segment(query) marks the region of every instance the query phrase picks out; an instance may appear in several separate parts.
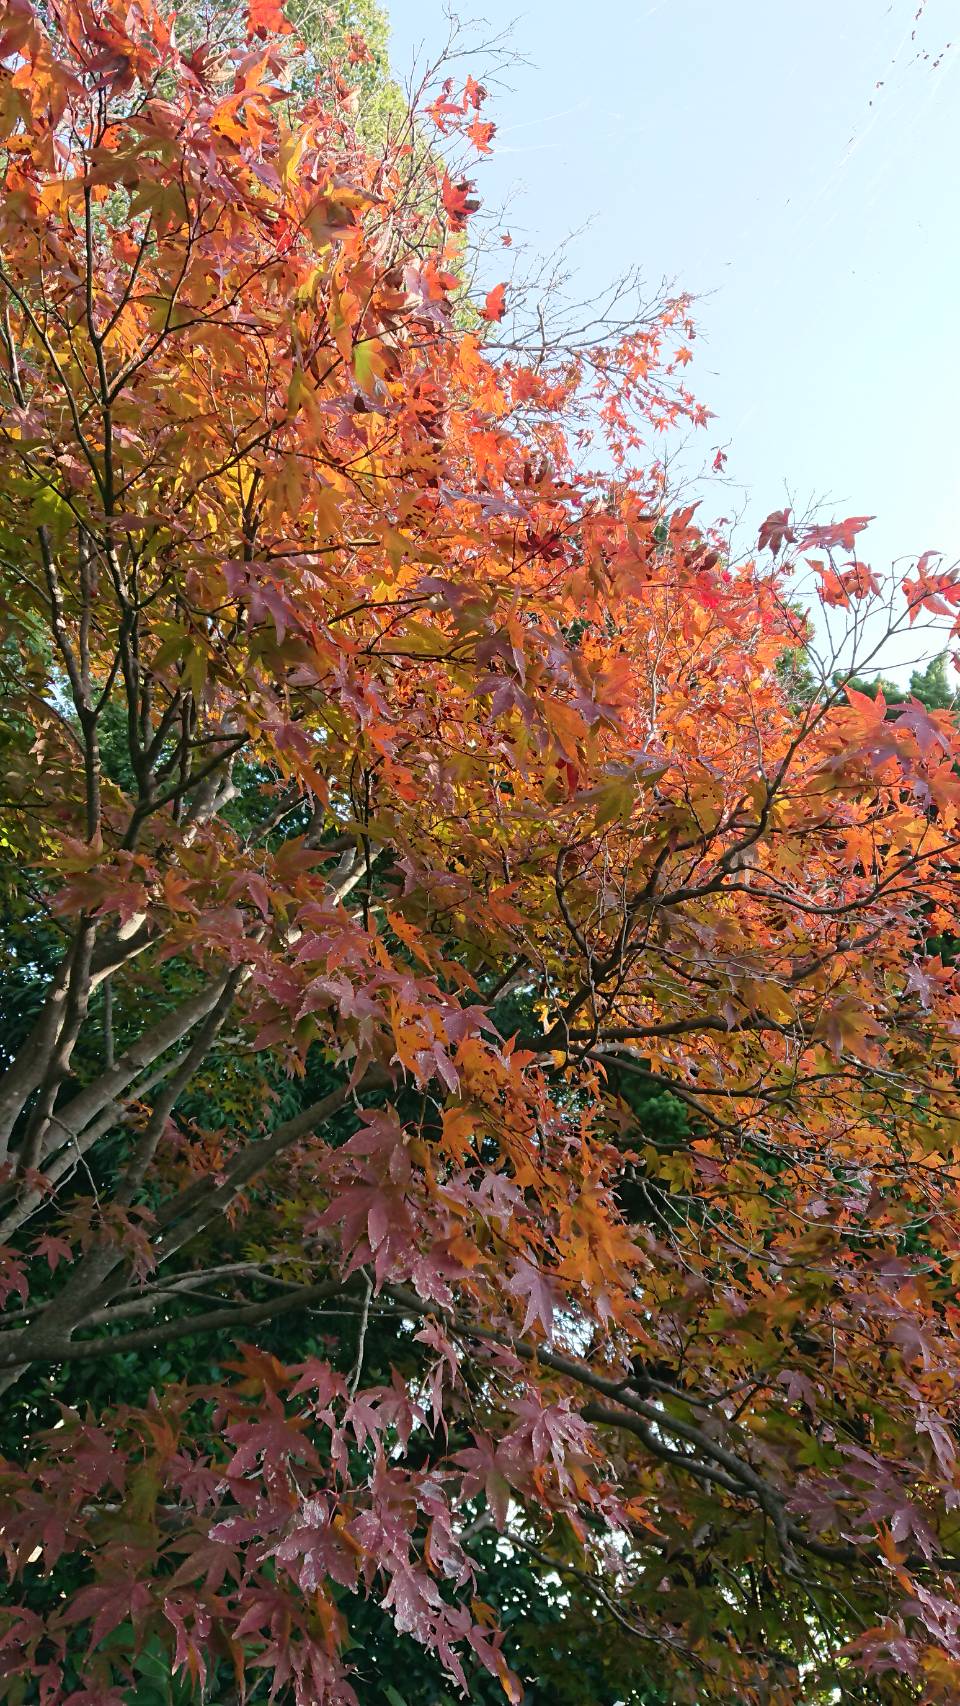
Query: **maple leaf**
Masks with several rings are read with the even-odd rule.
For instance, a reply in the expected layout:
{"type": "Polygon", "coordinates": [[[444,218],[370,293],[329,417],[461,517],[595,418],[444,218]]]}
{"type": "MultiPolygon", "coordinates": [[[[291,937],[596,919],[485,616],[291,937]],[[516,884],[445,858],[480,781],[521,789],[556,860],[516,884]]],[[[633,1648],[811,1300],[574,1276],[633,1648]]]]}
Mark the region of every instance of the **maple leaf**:
{"type": "Polygon", "coordinates": [[[486,294],[483,307],[480,311],[481,318],[493,322],[498,322],[503,319],[505,311],[505,285],[501,283],[496,286],[486,294]]]}
{"type": "Polygon", "coordinates": [[[204,1689],[207,1676],[207,1667],[201,1642],[205,1644],[212,1628],[212,1618],[205,1608],[186,1598],[167,1596],[163,1604],[164,1615],[175,1631],[176,1641],[173,1659],[173,1671],[185,1670],[192,1681],[204,1689]],[[188,1618],[193,1627],[188,1629],[188,1618]]]}
{"type": "Polygon", "coordinates": [[[882,588],[877,578],[866,564],[855,561],[842,570],[837,570],[830,564],[825,564],[813,559],[808,560],[820,579],[819,596],[824,604],[846,608],[852,600],[860,600],[871,594],[878,594],[882,588]]]}
{"type": "Polygon", "coordinates": [[[935,554],[927,553],[919,560],[915,576],[903,578],[902,589],[908,603],[909,620],[912,625],[918,615],[925,610],[936,615],[951,616],[960,601],[960,579],[953,569],[940,574],[930,574],[925,563],[935,554]]]}
{"type": "Polygon", "coordinates": [[[761,550],[767,548],[776,556],[783,546],[795,542],[797,535],[790,523],[790,509],[771,512],[761,524],[758,537],[758,545],[761,550]]]}
{"type": "Polygon", "coordinates": [[[953,744],[949,733],[917,699],[912,698],[893,720],[894,727],[908,729],[915,739],[924,759],[928,759],[937,748],[947,756],[951,753],[953,744]]]}
{"type": "Polygon", "coordinates": [[[457,233],[465,230],[468,218],[479,208],[480,202],[473,194],[473,183],[464,179],[455,183],[445,172],[441,187],[441,199],[451,232],[457,233]]]}
{"type": "Polygon", "coordinates": [[[64,1260],[70,1260],[74,1254],[72,1246],[64,1239],[54,1234],[45,1233],[38,1238],[34,1246],[33,1253],[36,1257],[45,1257],[51,1271],[55,1270],[59,1263],[64,1260]]]}
{"type": "Polygon", "coordinates": [[[14,1249],[0,1247],[0,1310],[4,1307],[10,1296],[15,1294],[25,1301],[29,1294],[29,1287],[23,1260],[14,1249]]]}
{"type": "Polygon", "coordinates": [[[226,1475],[238,1480],[260,1461],[267,1472],[280,1468],[291,1458],[314,1464],[317,1460],[315,1451],[309,1440],[304,1437],[305,1419],[298,1417],[286,1417],[276,1405],[264,1420],[232,1424],[226,1431],[226,1436],[236,1448],[226,1470],[226,1475]]]}
{"type": "Polygon", "coordinates": [[[247,39],[257,38],[264,39],[292,33],[292,26],[284,15],[282,0],[248,0],[246,20],[247,39]]]}
{"type": "Polygon", "coordinates": [[[521,1331],[525,1335],[532,1324],[539,1320],[542,1324],[548,1339],[552,1336],[556,1292],[552,1284],[533,1263],[523,1260],[506,1284],[507,1291],[525,1303],[525,1313],[521,1331]]]}
{"type": "Polygon", "coordinates": [[[803,546],[831,550],[839,548],[849,551],[855,550],[857,535],[865,529],[875,517],[869,516],[856,516],[847,518],[842,522],[823,525],[817,525],[801,528],[803,546]]]}
{"type": "Polygon", "coordinates": [[[491,154],[491,145],[497,126],[492,122],[475,119],[467,128],[466,134],[480,154],[491,154]]]}
{"type": "Polygon", "coordinates": [[[822,603],[829,606],[847,608],[850,602],[850,595],[842,575],[838,574],[831,566],[810,560],[819,578],[818,593],[822,603]]]}
{"type": "Polygon", "coordinates": [[[455,1454],[455,1461],[467,1471],[464,1482],[465,1495],[469,1497],[482,1490],[496,1527],[502,1533],[506,1527],[510,1495],[510,1483],[499,1463],[494,1443],[488,1436],[474,1433],[474,1447],[464,1449],[455,1454]]]}
{"type": "Polygon", "coordinates": [[[143,1583],[122,1581],[111,1583],[93,1584],[80,1589],[60,1615],[69,1624],[92,1620],[89,1641],[93,1648],[124,1621],[130,1619],[136,1628],[150,1608],[151,1598],[149,1588],[143,1583]]]}

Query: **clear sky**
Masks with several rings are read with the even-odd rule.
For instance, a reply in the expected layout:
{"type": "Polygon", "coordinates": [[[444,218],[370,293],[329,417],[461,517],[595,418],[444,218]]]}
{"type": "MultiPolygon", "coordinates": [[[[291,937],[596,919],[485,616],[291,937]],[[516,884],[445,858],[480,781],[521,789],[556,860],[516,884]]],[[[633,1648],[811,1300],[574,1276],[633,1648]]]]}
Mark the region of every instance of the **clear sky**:
{"type": "MultiPolygon", "coordinates": [[[[509,204],[508,227],[536,251],[551,251],[589,218],[590,229],[571,246],[581,294],[590,299],[620,270],[639,262],[654,286],[665,276],[698,295],[696,361],[687,374],[699,399],[715,412],[702,447],[729,446],[728,473],[747,496],[751,521],[786,503],[826,498],[837,514],[876,513],[861,553],[878,566],[931,547],[960,557],[960,477],[956,415],[960,393],[960,10],[956,0],[929,0],[912,43],[916,0],[549,0],[474,0],[493,34],[513,23],[513,44],[530,62],[513,67],[485,113],[499,123],[494,156],[476,174],[485,201],[509,204]]],[[[403,78],[418,49],[439,50],[448,30],[440,4],[389,0],[394,69],[403,78]]],[[[705,496],[705,508],[726,514],[733,500],[721,490],[705,496]]]]}

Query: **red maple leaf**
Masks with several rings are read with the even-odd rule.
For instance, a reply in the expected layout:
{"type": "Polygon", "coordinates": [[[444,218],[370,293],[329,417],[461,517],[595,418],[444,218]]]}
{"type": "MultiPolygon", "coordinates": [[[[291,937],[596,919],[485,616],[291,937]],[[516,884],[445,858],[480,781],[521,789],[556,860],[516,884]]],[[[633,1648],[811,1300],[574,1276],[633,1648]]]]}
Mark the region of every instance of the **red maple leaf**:
{"type": "Polygon", "coordinates": [[[491,143],[496,131],[496,125],[489,121],[481,121],[478,117],[467,128],[466,133],[480,154],[491,154],[491,143]]]}
{"type": "Polygon", "coordinates": [[[39,1237],[33,1249],[33,1256],[38,1257],[45,1257],[52,1272],[55,1270],[60,1261],[70,1259],[73,1253],[72,1247],[66,1240],[52,1233],[45,1233],[39,1237]]]}
{"type": "Polygon", "coordinates": [[[480,311],[481,318],[491,322],[499,322],[503,318],[505,311],[505,285],[501,282],[486,294],[484,306],[480,311]]]}
{"type": "Polygon", "coordinates": [[[255,38],[265,39],[271,36],[291,34],[292,27],[284,15],[280,0],[249,0],[247,12],[247,40],[255,38]]]}
{"type": "Polygon", "coordinates": [[[802,529],[804,546],[827,550],[840,549],[851,551],[855,549],[856,536],[868,526],[873,517],[869,516],[852,516],[840,522],[806,528],[802,529]]]}
{"type": "Polygon", "coordinates": [[[481,105],[487,97],[487,91],[484,85],[476,81],[472,75],[468,75],[464,87],[464,94],[463,98],[464,108],[472,105],[475,111],[479,111],[481,105]]]}
{"type": "Polygon", "coordinates": [[[442,183],[441,190],[442,203],[447,216],[451,231],[458,232],[465,229],[467,220],[479,207],[479,201],[473,194],[474,185],[468,180],[461,180],[455,184],[445,172],[442,183]]]}
{"type": "Polygon", "coordinates": [[[769,548],[775,556],[785,543],[793,543],[797,537],[790,523],[790,508],[780,510],[771,512],[762,523],[759,530],[758,545],[760,549],[769,548]]]}
{"type": "Polygon", "coordinates": [[[521,1332],[525,1334],[537,1319],[542,1323],[548,1339],[552,1333],[556,1297],[555,1288],[535,1265],[523,1258],[516,1271],[506,1283],[505,1289],[525,1303],[525,1314],[521,1332]]]}

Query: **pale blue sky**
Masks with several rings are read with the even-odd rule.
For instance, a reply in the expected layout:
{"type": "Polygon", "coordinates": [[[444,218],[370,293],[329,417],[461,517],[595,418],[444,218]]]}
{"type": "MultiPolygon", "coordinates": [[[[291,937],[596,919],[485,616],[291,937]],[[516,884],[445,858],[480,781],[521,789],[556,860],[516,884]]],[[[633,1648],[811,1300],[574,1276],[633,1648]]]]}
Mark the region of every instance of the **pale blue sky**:
{"type": "MultiPolygon", "coordinates": [[[[477,172],[479,189],[490,204],[510,199],[509,228],[535,250],[547,252],[590,217],[590,230],[573,247],[581,293],[589,299],[619,271],[638,261],[654,285],[665,275],[703,298],[695,309],[700,331],[690,375],[697,396],[715,412],[701,447],[729,444],[728,473],[746,493],[751,521],[790,500],[834,499],[837,513],[876,513],[862,553],[878,566],[929,547],[960,556],[960,477],[956,413],[960,399],[960,74],[960,8],[955,0],[928,0],[916,44],[910,42],[915,0],[587,0],[474,0],[493,32],[514,22],[513,43],[532,63],[513,68],[487,114],[499,123],[494,157],[477,172]],[[942,55],[939,65],[918,58],[918,48],[942,55]]],[[[389,0],[394,70],[405,75],[418,45],[436,52],[447,35],[441,5],[389,0]]],[[[705,498],[705,508],[728,512],[734,499],[719,489],[705,498]]]]}

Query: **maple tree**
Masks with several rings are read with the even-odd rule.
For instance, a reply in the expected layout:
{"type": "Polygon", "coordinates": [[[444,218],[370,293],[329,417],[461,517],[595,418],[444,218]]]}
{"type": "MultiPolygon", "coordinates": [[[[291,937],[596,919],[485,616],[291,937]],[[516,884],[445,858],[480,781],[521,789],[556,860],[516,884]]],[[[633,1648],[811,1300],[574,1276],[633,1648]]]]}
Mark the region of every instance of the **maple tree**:
{"type": "MultiPolygon", "coordinates": [[[[296,41],[277,5],[254,0],[243,39],[188,46],[152,3],[5,0],[0,16],[4,198],[0,218],[0,554],[5,952],[13,991],[0,1093],[0,1373],[11,1414],[0,1471],[0,1547],[10,1579],[0,1614],[0,1698],[82,1706],[148,1697],[148,1665],[177,1675],[180,1695],[348,1703],[387,1693],[354,1638],[370,1605],[459,1685],[520,1699],[528,1676],[478,1584],[520,1559],[570,1597],[569,1623],[640,1653],[631,1699],[679,1701],[953,1700],[960,1680],[956,1081],[960,1015],[954,966],[929,947],[956,924],[958,739],[949,713],[828,681],[798,697],[780,667],[806,637],[790,598],[792,560],[812,552],[823,604],[861,623],[879,584],[856,554],[866,517],[815,526],[774,511],[746,563],[669,497],[656,434],[704,416],[683,383],[692,331],[682,299],[606,337],[530,342],[511,331],[511,291],[493,283],[470,318],[460,257],[478,197],[459,147],[490,148],[482,85],[445,83],[415,119],[363,140],[347,63],[302,93],[296,41]]],[[[960,580],[927,555],[903,584],[903,616],[956,613],[960,580]]]]}

